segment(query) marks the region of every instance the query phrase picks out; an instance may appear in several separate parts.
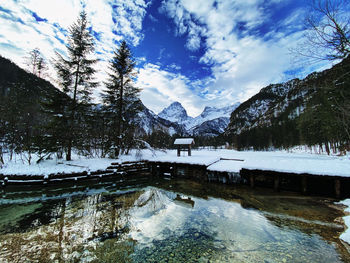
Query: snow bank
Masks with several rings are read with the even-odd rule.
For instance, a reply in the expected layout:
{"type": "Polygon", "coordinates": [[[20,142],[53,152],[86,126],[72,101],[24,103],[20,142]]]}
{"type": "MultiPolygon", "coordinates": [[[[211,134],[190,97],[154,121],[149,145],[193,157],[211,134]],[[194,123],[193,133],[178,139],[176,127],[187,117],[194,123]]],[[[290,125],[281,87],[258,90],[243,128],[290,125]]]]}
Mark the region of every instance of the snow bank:
{"type": "Polygon", "coordinates": [[[12,162],[6,163],[4,167],[0,169],[0,173],[6,175],[28,175],[32,176],[39,175],[46,175],[60,173],[76,173],[86,171],[95,171],[104,169],[111,164],[111,159],[103,158],[93,158],[89,159],[85,158],[80,158],[72,161],[56,160],[47,160],[43,161],[38,164],[34,163],[30,165],[20,162],[22,161],[12,162]]]}
{"type": "MultiPolygon", "coordinates": [[[[9,175],[30,175],[28,176],[42,175],[46,176],[50,174],[65,173],[67,174],[72,173],[77,173],[87,171],[93,172],[99,170],[104,170],[114,162],[122,162],[139,160],[142,156],[137,155],[135,151],[131,153],[133,154],[121,156],[121,158],[117,160],[108,158],[89,158],[73,154],[72,161],[58,160],[55,158],[51,160],[44,160],[37,164],[36,162],[37,158],[33,158],[31,166],[27,163],[22,161],[18,158],[11,161],[5,161],[4,167],[0,168],[0,174],[9,175]]],[[[143,155],[149,158],[153,155],[149,150],[144,150],[142,154],[143,155]]],[[[5,160],[7,159],[5,155],[5,160]]]]}
{"type": "Polygon", "coordinates": [[[280,151],[274,152],[255,152],[251,151],[241,152],[233,150],[227,150],[222,149],[218,150],[192,150],[192,156],[185,156],[177,157],[177,154],[175,150],[170,150],[165,153],[147,159],[151,161],[166,162],[181,163],[196,164],[209,166],[207,170],[226,172],[238,172],[243,168],[248,169],[267,170],[281,172],[301,174],[305,173],[317,175],[339,176],[350,177],[350,160],[348,156],[340,156],[342,157],[311,154],[307,153],[289,153],[280,151]],[[232,160],[219,160],[221,159],[241,159],[245,161],[244,162],[232,160]]]}
{"type": "Polygon", "coordinates": [[[158,154],[155,156],[149,157],[145,156],[145,160],[146,159],[150,161],[160,162],[179,163],[183,163],[197,165],[201,165],[208,166],[220,160],[220,156],[215,151],[212,155],[210,151],[191,151],[196,153],[191,155],[193,156],[187,156],[187,152],[182,152],[182,156],[178,157],[177,155],[177,151],[175,150],[169,150],[164,153],[158,154]]]}
{"type": "Polygon", "coordinates": [[[179,158],[176,150],[161,151],[153,152],[148,150],[134,151],[129,155],[122,156],[117,160],[102,158],[91,159],[75,156],[73,156],[73,161],[68,162],[61,160],[46,160],[39,164],[35,164],[35,159],[32,165],[27,165],[20,161],[14,162],[7,162],[5,166],[0,169],[0,174],[8,175],[12,174],[45,175],[53,173],[68,173],[106,169],[112,162],[119,162],[145,160],[160,162],[183,163],[208,166],[208,170],[237,173],[243,168],[249,169],[268,170],[274,171],[300,174],[305,173],[317,175],[337,176],[350,177],[350,160],[348,156],[330,156],[305,153],[289,153],[280,151],[274,152],[256,152],[250,151],[242,152],[222,149],[218,150],[209,150],[192,150],[192,156],[188,156],[184,151],[179,158]],[[245,161],[227,160],[229,159],[240,159],[245,161]]]}
{"type": "MultiPolygon", "coordinates": [[[[348,215],[343,217],[345,224],[347,228],[340,236],[340,240],[341,239],[349,244],[350,244],[350,215],[348,215]]],[[[342,201],[339,203],[346,205],[347,207],[344,211],[350,213],[350,199],[346,199],[342,201]]]]}
{"type": "Polygon", "coordinates": [[[220,160],[220,161],[213,164],[208,167],[208,171],[228,172],[239,173],[245,164],[245,162],[244,161],[232,160],[220,160]]]}

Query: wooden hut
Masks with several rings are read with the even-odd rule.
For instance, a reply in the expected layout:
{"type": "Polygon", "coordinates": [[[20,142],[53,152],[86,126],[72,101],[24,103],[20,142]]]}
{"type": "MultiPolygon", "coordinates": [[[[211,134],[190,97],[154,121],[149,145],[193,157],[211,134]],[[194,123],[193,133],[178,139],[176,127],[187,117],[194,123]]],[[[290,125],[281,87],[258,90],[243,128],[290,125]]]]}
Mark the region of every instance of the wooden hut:
{"type": "Polygon", "coordinates": [[[194,139],[192,138],[177,138],[174,143],[177,147],[177,156],[180,156],[181,151],[188,151],[188,156],[191,156],[191,146],[195,144],[194,139]]]}

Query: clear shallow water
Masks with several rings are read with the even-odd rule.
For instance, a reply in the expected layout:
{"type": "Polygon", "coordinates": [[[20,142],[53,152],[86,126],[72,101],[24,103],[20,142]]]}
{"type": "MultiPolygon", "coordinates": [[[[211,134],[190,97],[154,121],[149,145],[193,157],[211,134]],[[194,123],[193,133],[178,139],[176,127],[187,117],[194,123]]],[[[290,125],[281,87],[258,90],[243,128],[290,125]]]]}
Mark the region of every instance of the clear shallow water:
{"type": "Polygon", "coordinates": [[[349,254],[338,238],[343,228],[335,219],[342,215],[341,211],[332,207],[332,200],[300,196],[288,193],[274,193],[267,190],[254,190],[244,187],[238,187],[173,180],[156,182],[145,179],[130,178],[126,181],[83,184],[57,188],[29,188],[25,191],[7,188],[3,190],[0,202],[0,262],[350,262],[349,254]]]}

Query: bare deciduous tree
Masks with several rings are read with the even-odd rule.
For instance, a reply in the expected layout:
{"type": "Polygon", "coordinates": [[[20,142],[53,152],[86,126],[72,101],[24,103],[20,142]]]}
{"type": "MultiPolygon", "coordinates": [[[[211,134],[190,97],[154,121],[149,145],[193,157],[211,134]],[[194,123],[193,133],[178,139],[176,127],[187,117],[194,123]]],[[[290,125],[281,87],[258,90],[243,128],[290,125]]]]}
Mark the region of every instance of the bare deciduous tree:
{"type": "Polygon", "coordinates": [[[37,75],[38,77],[42,77],[43,71],[44,73],[47,69],[47,64],[40,51],[37,47],[29,52],[29,56],[25,58],[27,66],[28,66],[30,72],[33,74],[37,75]]]}
{"type": "Polygon", "coordinates": [[[324,90],[332,101],[334,106],[334,111],[337,123],[341,124],[343,137],[341,143],[347,147],[350,140],[350,109],[348,105],[350,105],[350,92],[349,88],[350,78],[350,0],[312,0],[310,4],[310,9],[305,20],[304,40],[297,48],[291,51],[296,55],[296,59],[302,61],[306,64],[315,63],[322,61],[342,61],[338,68],[337,76],[329,80],[325,80],[323,84],[320,84],[319,88],[324,90]]]}
{"type": "Polygon", "coordinates": [[[335,60],[347,58],[350,53],[350,2],[347,0],[312,0],[310,11],[305,20],[305,40],[294,52],[305,58],[309,58],[311,61],[328,60],[335,60]]]}

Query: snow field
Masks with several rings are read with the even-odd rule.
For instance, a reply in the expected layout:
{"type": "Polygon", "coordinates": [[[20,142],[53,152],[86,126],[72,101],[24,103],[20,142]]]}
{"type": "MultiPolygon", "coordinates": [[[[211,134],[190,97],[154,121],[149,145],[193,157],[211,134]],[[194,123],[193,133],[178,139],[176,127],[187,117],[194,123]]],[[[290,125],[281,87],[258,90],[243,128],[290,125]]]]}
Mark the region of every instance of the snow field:
{"type": "Polygon", "coordinates": [[[1,174],[9,175],[13,174],[30,175],[46,175],[54,173],[69,173],[87,171],[93,171],[106,169],[111,163],[116,161],[121,162],[143,160],[162,162],[184,163],[208,166],[208,170],[226,172],[238,172],[243,168],[250,169],[269,170],[273,171],[300,174],[304,173],[320,175],[350,177],[350,160],[349,156],[334,156],[320,155],[305,153],[291,153],[280,151],[268,152],[240,151],[222,149],[218,150],[206,150],[192,150],[192,156],[187,156],[187,152],[181,152],[181,156],[178,158],[176,150],[160,151],[153,152],[149,150],[143,150],[140,152],[132,151],[130,155],[123,155],[117,160],[105,158],[90,158],[74,155],[72,161],[59,160],[55,159],[49,160],[45,160],[38,164],[33,160],[31,166],[17,159],[17,161],[6,161],[5,155],[5,164],[0,170],[1,174]]]}

